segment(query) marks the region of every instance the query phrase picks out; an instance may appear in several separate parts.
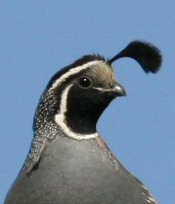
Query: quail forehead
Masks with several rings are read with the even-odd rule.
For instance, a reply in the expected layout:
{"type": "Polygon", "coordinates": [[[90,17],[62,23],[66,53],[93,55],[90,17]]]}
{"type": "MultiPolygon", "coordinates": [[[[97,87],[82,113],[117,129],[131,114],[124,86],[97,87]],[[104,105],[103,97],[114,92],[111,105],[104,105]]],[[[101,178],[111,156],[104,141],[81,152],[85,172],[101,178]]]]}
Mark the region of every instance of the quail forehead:
{"type": "Polygon", "coordinates": [[[115,79],[114,71],[113,71],[112,67],[105,62],[99,61],[99,63],[98,63],[94,65],[93,65],[86,70],[85,71],[86,74],[92,76],[90,77],[95,78],[95,80],[104,84],[104,85],[107,84],[114,84],[116,80],[115,79]]]}

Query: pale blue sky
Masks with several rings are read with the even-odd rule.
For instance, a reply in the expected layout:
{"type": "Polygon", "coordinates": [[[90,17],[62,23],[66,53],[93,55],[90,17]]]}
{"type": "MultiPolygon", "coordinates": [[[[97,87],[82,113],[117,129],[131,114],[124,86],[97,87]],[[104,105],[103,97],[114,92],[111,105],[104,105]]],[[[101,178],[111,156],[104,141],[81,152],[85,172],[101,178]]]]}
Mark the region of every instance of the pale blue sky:
{"type": "Polygon", "coordinates": [[[5,195],[20,169],[28,151],[32,137],[32,119],[40,96],[50,77],[58,70],[85,54],[94,53],[99,53],[107,57],[111,57],[127,45],[131,40],[140,39],[153,43],[161,49],[164,60],[161,71],[155,75],[150,74],[147,76],[141,69],[137,63],[130,59],[122,59],[114,64],[118,81],[124,86],[127,92],[127,97],[114,101],[102,116],[98,124],[98,130],[120,161],[149,188],[154,197],[162,204],[173,204],[175,200],[175,124],[175,87],[174,83],[175,73],[175,2],[171,0],[143,0],[125,0],[121,1],[111,0],[60,0],[44,1],[0,0],[0,76],[1,80],[0,91],[0,122],[1,126],[0,159],[0,204],[4,199],[5,195]]]}

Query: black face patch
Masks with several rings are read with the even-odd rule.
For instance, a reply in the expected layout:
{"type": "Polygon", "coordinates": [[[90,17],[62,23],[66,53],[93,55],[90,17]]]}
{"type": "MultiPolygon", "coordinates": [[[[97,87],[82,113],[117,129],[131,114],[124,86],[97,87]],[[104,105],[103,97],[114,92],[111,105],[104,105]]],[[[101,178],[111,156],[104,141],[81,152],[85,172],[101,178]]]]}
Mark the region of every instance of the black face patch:
{"type": "Polygon", "coordinates": [[[65,115],[65,118],[67,126],[71,128],[74,132],[84,134],[90,134],[96,132],[96,124],[100,116],[104,110],[106,108],[113,98],[113,97],[108,96],[106,98],[106,94],[102,93],[98,90],[92,88],[88,89],[83,89],[77,85],[73,85],[69,91],[67,98],[67,111],[65,115]]]}
{"type": "MultiPolygon", "coordinates": [[[[75,132],[85,134],[90,134],[96,132],[96,124],[100,116],[104,110],[110,102],[114,97],[114,95],[112,95],[108,92],[102,90],[108,90],[115,87],[116,83],[112,67],[104,61],[101,60],[96,62],[89,65],[83,64],[85,68],[79,71],[75,72],[72,70],[68,76],[62,77],[64,80],[60,80],[60,84],[55,81],[54,87],[53,84],[50,90],[54,92],[54,96],[56,99],[57,103],[55,107],[56,113],[59,113],[61,108],[61,101],[64,92],[67,87],[71,85],[71,87],[67,94],[66,99],[63,103],[66,103],[66,110],[64,118],[66,125],[71,128],[75,132]]],[[[62,76],[64,76],[64,72],[62,72],[62,76]]]]}

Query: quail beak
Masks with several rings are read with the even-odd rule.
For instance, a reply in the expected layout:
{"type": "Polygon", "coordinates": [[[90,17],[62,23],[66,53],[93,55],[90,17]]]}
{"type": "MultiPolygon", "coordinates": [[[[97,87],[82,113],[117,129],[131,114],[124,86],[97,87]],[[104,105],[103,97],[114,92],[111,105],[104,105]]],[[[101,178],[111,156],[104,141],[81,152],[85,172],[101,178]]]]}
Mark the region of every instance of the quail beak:
{"type": "Polygon", "coordinates": [[[106,90],[105,91],[108,95],[113,97],[113,98],[117,97],[126,96],[126,91],[125,90],[120,84],[116,83],[116,86],[113,88],[106,90]]]}
{"type": "Polygon", "coordinates": [[[126,92],[124,88],[119,84],[117,82],[116,86],[110,91],[114,92],[114,93],[117,97],[122,96],[126,96],[126,92]]]}

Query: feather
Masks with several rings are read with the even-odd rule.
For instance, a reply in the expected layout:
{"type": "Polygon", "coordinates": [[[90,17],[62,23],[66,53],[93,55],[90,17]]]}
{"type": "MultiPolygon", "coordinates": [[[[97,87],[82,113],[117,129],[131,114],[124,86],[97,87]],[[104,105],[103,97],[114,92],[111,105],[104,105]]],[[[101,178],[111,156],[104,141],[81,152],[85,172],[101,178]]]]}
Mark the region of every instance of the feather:
{"type": "Polygon", "coordinates": [[[138,62],[142,68],[146,73],[150,72],[155,73],[158,71],[159,71],[161,65],[162,59],[162,57],[158,48],[149,43],[140,41],[132,41],[129,45],[120,52],[108,61],[109,64],[111,64],[116,60],[124,57],[128,57],[132,58],[138,62]]]}

